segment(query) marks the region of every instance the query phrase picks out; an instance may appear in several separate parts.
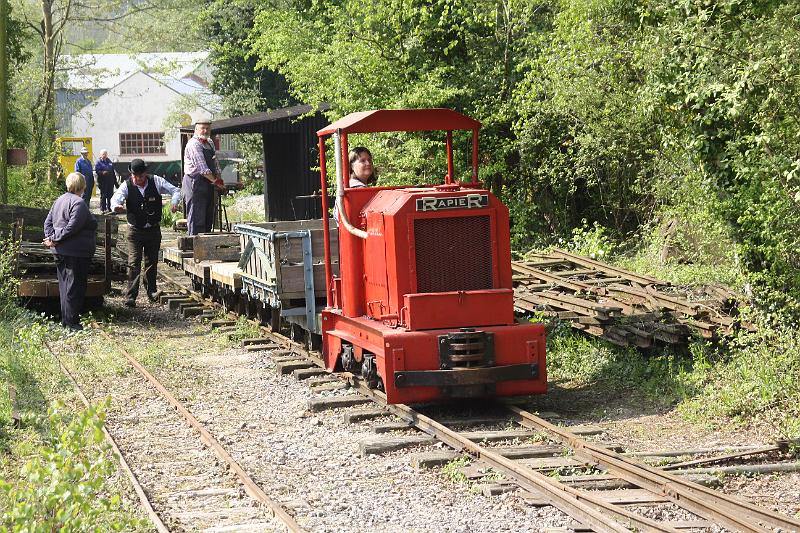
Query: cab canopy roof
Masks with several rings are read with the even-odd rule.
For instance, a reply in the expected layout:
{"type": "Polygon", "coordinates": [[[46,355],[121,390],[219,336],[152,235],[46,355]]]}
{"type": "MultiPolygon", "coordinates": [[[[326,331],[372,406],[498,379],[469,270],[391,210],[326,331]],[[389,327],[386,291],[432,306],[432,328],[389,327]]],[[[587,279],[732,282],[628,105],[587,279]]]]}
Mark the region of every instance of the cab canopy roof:
{"type": "Polygon", "coordinates": [[[343,133],[365,133],[399,131],[440,131],[463,130],[479,130],[480,122],[453,110],[440,108],[431,109],[389,109],[358,112],[350,114],[317,131],[317,135],[321,137],[332,134],[339,130],[343,133]]]}

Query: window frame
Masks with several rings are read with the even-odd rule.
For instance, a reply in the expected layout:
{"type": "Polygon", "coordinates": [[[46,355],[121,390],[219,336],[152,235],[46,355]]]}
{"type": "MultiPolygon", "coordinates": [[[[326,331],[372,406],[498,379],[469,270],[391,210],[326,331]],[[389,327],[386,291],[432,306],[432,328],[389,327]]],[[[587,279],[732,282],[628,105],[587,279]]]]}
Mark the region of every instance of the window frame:
{"type": "Polygon", "coordinates": [[[166,155],[166,151],[165,132],[159,132],[149,131],[147,132],[119,132],[119,147],[121,156],[153,156],[166,155]],[[146,136],[158,136],[160,143],[161,151],[144,151],[145,147],[151,148],[152,144],[145,144],[146,136]],[[126,151],[131,142],[136,141],[139,151],[126,151]],[[138,139],[125,139],[124,136],[139,136],[138,139]]]}

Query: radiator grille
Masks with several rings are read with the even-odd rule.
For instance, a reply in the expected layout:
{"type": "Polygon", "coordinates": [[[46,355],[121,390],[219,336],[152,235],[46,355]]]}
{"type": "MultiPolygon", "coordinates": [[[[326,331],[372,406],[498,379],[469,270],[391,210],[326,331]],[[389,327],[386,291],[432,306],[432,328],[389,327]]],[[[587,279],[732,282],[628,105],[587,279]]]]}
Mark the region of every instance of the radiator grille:
{"type": "Polygon", "coordinates": [[[469,290],[491,289],[493,267],[489,216],[418,219],[414,221],[414,231],[416,250],[417,287],[418,293],[430,293],[469,290]]]}

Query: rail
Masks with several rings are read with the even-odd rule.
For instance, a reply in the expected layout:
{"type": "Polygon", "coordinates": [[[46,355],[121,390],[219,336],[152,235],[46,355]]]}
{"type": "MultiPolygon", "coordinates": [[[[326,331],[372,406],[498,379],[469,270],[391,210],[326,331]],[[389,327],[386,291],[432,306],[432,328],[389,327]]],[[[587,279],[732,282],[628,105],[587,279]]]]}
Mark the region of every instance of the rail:
{"type": "MultiPolygon", "coordinates": [[[[716,491],[687,481],[674,474],[644,465],[601,446],[587,441],[524,410],[509,405],[514,418],[523,426],[545,431],[590,464],[600,464],[616,477],[657,495],[661,495],[687,510],[737,531],[762,532],[777,528],[800,531],[800,521],[790,518],[716,491]]],[[[667,523],[661,523],[606,501],[589,492],[577,489],[522,465],[486,447],[472,441],[462,434],[406,405],[387,403],[384,394],[367,386],[361,378],[347,372],[336,373],[359,392],[414,427],[458,451],[464,451],[493,467],[524,489],[542,494],[555,506],[596,531],[617,532],[633,530],[649,532],[674,532],[679,531],[667,523]]],[[[317,353],[309,351],[301,344],[273,331],[256,320],[252,320],[266,336],[285,348],[303,356],[324,369],[324,363],[317,353]]],[[[168,275],[159,273],[165,280],[179,287],[181,292],[192,294],[194,299],[216,306],[216,302],[190,291],[168,275]]]]}

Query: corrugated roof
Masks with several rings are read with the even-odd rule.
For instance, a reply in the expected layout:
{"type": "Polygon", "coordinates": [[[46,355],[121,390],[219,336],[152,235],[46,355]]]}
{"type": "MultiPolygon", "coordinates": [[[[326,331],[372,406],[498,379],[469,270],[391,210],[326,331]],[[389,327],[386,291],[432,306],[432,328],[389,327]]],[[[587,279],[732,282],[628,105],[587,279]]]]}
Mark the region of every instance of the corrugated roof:
{"type": "Polygon", "coordinates": [[[160,74],[179,79],[189,76],[207,59],[209,52],[152,53],[130,54],[86,54],[61,56],[59,67],[67,77],[59,83],[59,88],[73,90],[110,89],[137,71],[144,71],[151,74],[160,74]]]}

